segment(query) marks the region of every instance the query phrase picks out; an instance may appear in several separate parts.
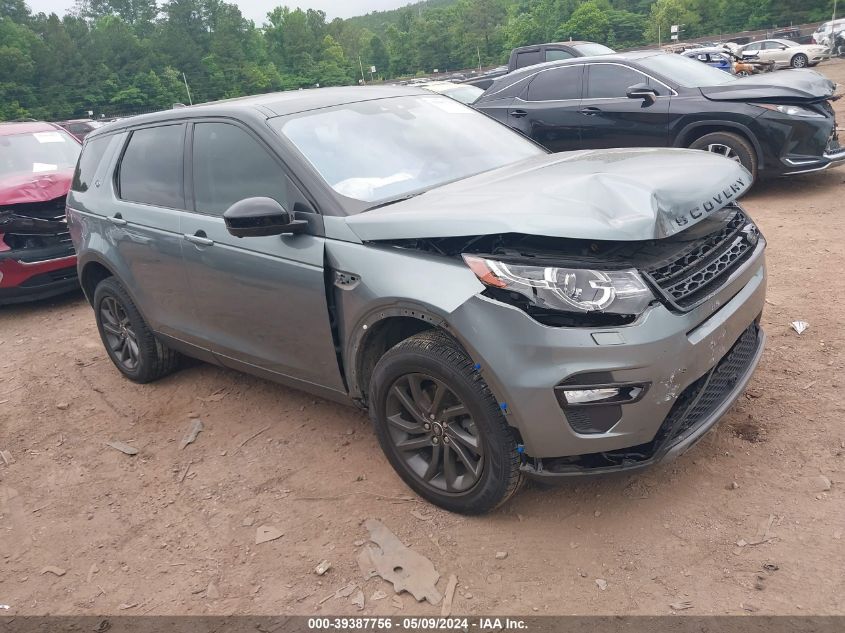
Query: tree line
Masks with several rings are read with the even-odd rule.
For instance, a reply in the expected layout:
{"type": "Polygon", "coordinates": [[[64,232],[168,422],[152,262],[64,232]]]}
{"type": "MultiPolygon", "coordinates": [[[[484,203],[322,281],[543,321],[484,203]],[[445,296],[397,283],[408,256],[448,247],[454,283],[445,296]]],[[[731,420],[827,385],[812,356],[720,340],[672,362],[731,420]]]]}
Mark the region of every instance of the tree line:
{"type": "Polygon", "coordinates": [[[547,41],[586,39],[621,48],[657,42],[659,29],[665,40],[671,24],[682,24],[684,38],[826,20],[831,16],[832,0],[429,0],[398,9],[347,19],[326,20],[325,12],[280,6],[270,10],[260,26],[245,18],[236,5],[220,0],[80,0],[68,15],[32,13],[24,0],[0,0],[0,121],[23,118],[56,119],[83,116],[90,110],[97,115],[122,115],[170,107],[173,103],[199,102],[265,92],[319,86],[347,85],[359,82],[501,64],[512,47],[547,41]]]}

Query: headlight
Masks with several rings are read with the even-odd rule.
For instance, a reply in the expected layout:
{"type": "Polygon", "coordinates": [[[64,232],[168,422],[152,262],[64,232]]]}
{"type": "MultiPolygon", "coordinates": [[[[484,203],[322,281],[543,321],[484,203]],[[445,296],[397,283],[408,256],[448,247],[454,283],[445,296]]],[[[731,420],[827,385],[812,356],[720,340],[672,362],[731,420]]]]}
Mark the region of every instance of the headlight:
{"type": "Polygon", "coordinates": [[[606,271],[576,268],[534,266],[512,264],[471,255],[463,254],[464,260],[482,283],[488,286],[518,293],[526,297],[537,307],[568,312],[600,312],[616,314],[640,314],[655,297],[635,269],[606,271]]]}
{"type": "Polygon", "coordinates": [[[812,110],[800,106],[792,105],[760,104],[756,104],[765,109],[781,112],[780,113],[792,116],[807,118],[825,118],[824,115],[812,110]]]}

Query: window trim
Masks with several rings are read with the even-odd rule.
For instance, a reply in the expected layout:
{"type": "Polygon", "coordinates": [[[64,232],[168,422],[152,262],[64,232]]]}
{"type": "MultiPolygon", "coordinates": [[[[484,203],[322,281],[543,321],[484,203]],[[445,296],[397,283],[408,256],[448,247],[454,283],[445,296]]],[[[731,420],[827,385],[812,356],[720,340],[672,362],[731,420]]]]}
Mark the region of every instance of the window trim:
{"type": "MultiPolygon", "coordinates": [[[[197,124],[208,123],[215,123],[232,125],[243,131],[260,145],[278,166],[283,174],[297,189],[301,197],[309,203],[315,215],[321,216],[322,214],[313,198],[274,148],[257,134],[250,126],[237,119],[221,116],[205,116],[193,118],[187,120],[186,140],[184,157],[186,208],[188,212],[207,217],[222,218],[222,214],[201,211],[197,209],[196,204],[193,162],[194,140],[194,131],[197,124]]],[[[300,212],[293,209],[287,209],[288,212],[294,214],[300,212]]]]}
{"type": "Polygon", "coordinates": [[[177,211],[185,211],[187,207],[187,199],[185,185],[184,163],[186,134],[187,128],[184,120],[169,120],[136,126],[125,130],[127,135],[119,154],[112,177],[113,188],[115,196],[121,202],[177,211]],[[135,132],[166,126],[178,126],[182,128],[182,156],[183,160],[182,187],[182,207],[172,207],[148,202],[136,201],[124,198],[120,185],[120,177],[126,152],[135,132]]]}

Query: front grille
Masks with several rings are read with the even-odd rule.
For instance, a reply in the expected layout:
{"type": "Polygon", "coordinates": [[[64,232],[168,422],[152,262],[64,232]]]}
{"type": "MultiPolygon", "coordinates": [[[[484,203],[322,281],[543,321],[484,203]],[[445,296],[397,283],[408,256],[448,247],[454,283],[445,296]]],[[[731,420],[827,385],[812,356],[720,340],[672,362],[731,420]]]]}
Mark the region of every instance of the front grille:
{"type": "Polygon", "coordinates": [[[759,345],[759,329],[755,322],[742,334],[731,349],[713,369],[684,390],[678,398],[658,431],[654,441],[656,447],[666,443],[674,443],[709,418],[726,399],[747,372],[753,361],[759,345]]]}
{"type": "Polygon", "coordinates": [[[720,288],[732,272],[746,260],[753,251],[757,240],[749,240],[746,236],[746,232],[752,232],[756,235],[756,228],[742,211],[737,209],[736,214],[724,228],[706,237],[691,249],[669,263],[663,263],[658,267],[644,271],[646,275],[662,292],[671,305],[682,310],[689,310],[700,304],[720,288]]]}

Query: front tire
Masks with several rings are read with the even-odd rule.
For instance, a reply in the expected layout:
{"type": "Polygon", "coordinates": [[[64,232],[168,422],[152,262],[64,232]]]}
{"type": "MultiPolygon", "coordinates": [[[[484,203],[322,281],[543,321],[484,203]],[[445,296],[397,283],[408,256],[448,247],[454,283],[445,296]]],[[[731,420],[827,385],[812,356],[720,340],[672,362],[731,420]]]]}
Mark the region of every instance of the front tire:
{"type": "Polygon", "coordinates": [[[518,489],[522,480],[517,442],[489,388],[466,353],[454,339],[442,332],[433,330],[421,333],[399,343],[387,352],[376,365],[370,382],[369,397],[370,414],[380,445],[392,466],[407,485],[428,501],[449,511],[470,515],[488,512],[506,502],[518,489]]]}
{"type": "Polygon", "coordinates": [[[704,135],[688,145],[690,149],[704,150],[724,156],[739,163],[751,173],[752,181],[757,179],[757,158],[754,149],[746,139],[734,133],[728,132],[717,132],[704,135]]]}
{"type": "Polygon", "coordinates": [[[800,53],[793,56],[789,65],[793,68],[807,68],[809,61],[807,55],[800,53]]]}
{"type": "Polygon", "coordinates": [[[99,283],[95,289],[93,303],[97,325],[101,339],[111,360],[122,374],[136,383],[149,383],[175,371],[180,356],[157,340],[123,286],[112,276],[99,283]]]}

